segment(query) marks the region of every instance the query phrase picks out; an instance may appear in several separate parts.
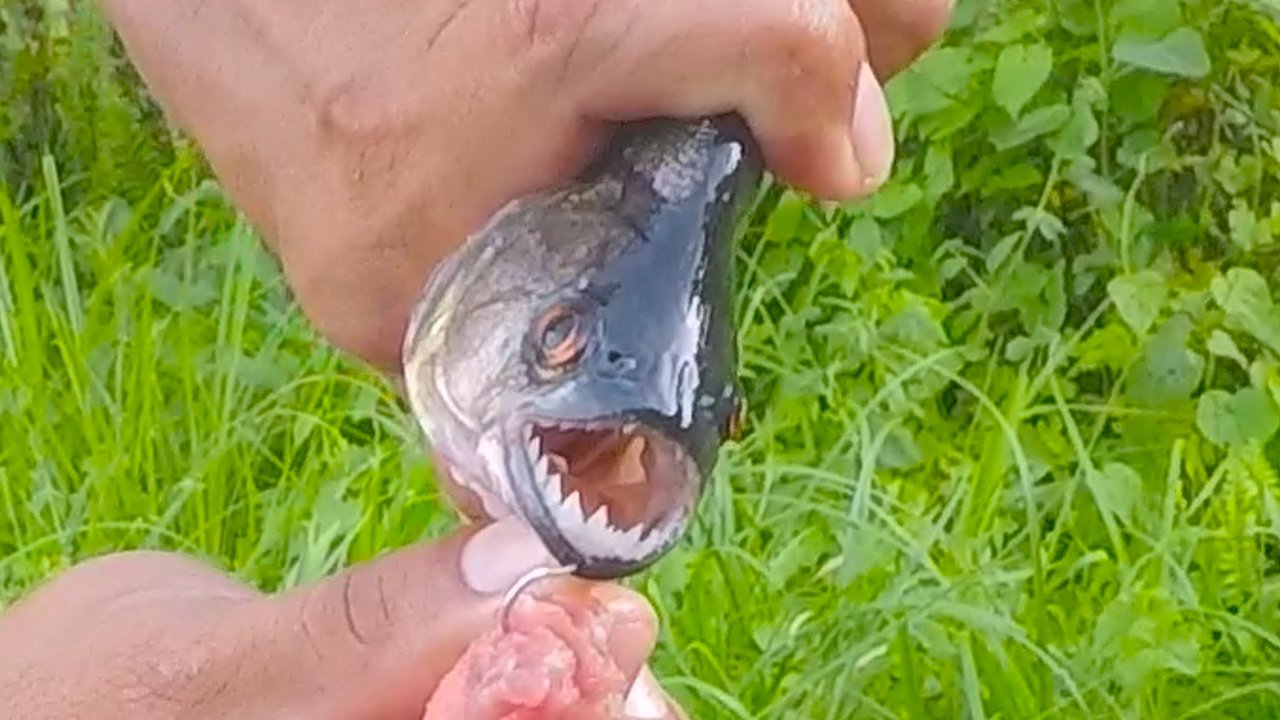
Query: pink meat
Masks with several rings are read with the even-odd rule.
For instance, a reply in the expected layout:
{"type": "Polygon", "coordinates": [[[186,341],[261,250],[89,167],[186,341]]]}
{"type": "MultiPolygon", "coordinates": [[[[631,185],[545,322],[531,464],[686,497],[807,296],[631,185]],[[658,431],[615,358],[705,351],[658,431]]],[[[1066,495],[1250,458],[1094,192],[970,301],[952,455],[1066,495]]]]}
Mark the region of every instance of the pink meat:
{"type": "Polygon", "coordinates": [[[423,720],[598,720],[621,719],[627,681],[608,652],[606,622],[596,613],[525,596],[513,607],[508,630],[496,628],[474,642],[453,670],[443,679],[427,707],[423,720]]]}

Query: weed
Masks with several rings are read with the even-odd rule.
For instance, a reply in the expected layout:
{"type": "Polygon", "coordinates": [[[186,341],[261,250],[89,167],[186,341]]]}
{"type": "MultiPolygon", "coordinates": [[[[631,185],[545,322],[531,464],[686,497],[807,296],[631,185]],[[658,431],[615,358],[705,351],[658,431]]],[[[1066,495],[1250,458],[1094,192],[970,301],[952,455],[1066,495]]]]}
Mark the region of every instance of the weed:
{"type": "MultiPolygon", "coordinates": [[[[656,666],[695,718],[1254,718],[1280,715],[1280,542],[1280,314],[1275,306],[1280,262],[1279,7],[1271,0],[960,0],[948,39],[888,86],[900,144],[895,175],[872,200],[830,210],[772,186],[742,244],[738,313],[750,432],[727,452],[689,542],[636,582],[665,618],[656,666]]],[[[295,312],[272,264],[184,141],[169,134],[93,13],[29,0],[0,8],[0,182],[0,593],[9,598],[84,557],[123,548],[156,547],[202,554],[265,590],[287,586],[450,528],[417,435],[385,383],[323,348],[295,312]]]]}

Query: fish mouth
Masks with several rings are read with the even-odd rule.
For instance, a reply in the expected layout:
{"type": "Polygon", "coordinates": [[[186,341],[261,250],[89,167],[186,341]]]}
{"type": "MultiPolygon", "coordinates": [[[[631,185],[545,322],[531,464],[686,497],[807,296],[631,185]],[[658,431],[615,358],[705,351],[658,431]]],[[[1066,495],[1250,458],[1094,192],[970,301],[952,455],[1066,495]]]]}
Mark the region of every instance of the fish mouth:
{"type": "Polygon", "coordinates": [[[681,537],[692,514],[700,489],[699,467],[681,443],[646,423],[622,419],[583,421],[527,419],[520,425],[520,441],[507,456],[511,488],[520,512],[559,563],[576,566],[576,574],[595,579],[613,579],[638,572],[665,554],[681,537]]]}

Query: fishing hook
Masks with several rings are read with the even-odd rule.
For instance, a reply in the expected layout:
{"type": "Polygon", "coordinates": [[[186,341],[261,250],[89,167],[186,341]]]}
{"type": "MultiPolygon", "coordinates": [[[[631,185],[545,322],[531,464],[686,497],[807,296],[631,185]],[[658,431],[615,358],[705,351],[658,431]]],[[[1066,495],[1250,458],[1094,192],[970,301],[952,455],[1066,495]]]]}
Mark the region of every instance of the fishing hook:
{"type": "Polygon", "coordinates": [[[500,613],[500,621],[504,631],[510,630],[509,625],[510,614],[514,605],[522,594],[539,581],[554,577],[572,574],[577,568],[574,564],[560,567],[537,567],[523,575],[506,591],[500,613]]]}

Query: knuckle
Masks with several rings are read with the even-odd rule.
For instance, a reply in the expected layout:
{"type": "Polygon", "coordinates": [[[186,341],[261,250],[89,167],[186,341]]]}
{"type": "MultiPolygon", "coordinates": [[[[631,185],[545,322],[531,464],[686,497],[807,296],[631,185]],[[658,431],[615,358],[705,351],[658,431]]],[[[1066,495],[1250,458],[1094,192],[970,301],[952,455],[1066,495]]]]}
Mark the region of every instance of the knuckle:
{"type": "Polygon", "coordinates": [[[385,591],[382,573],[373,573],[348,573],[341,585],[341,605],[346,627],[350,637],[361,646],[383,641],[390,635],[393,625],[393,618],[385,591]]]}
{"type": "Polygon", "coordinates": [[[507,0],[509,23],[518,52],[538,58],[551,57],[560,58],[573,53],[575,48],[592,34],[593,26],[605,4],[616,0],[507,0]]]}
{"type": "Polygon", "coordinates": [[[393,607],[385,588],[386,581],[377,569],[369,568],[362,571],[352,570],[312,591],[302,606],[302,627],[317,656],[343,655],[352,648],[382,644],[392,639],[396,618],[393,607]]]}
{"type": "Polygon", "coordinates": [[[234,683],[235,665],[224,662],[212,644],[193,637],[177,638],[168,633],[155,633],[150,635],[136,636],[131,640],[120,644],[108,666],[113,668],[117,698],[127,707],[176,716],[190,713],[212,705],[234,683]]]}
{"type": "Polygon", "coordinates": [[[863,51],[861,36],[856,19],[845,0],[825,1],[792,0],[769,5],[773,14],[762,18],[750,31],[751,35],[747,40],[763,66],[770,85],[791,97],[809,97],[816,101],[840,96],[850,81],[863,51]]]}
{"type": "Polygon", "coordinates": [[[318,158],[326,164],[325,173],[343,198],[364,212],[377,205],[385,189],[400,172],[397,163],[403,149],[400,145],[411,134],[413,109],[370,77],[353,76],[327,86],[313,95],[311,103],[316,139],[324,151],[318,158]]]}
{"type": "Polygon", "coordinates": [[[324,139],[349,147],[359,148],[375,143],[388,134],[393,125],[390,109],[386,103],[376,99],[376,95],[367,91],[367,86],[357,78],[349,77],[318,90],[313,101],[316,125],[324,139]]]}

